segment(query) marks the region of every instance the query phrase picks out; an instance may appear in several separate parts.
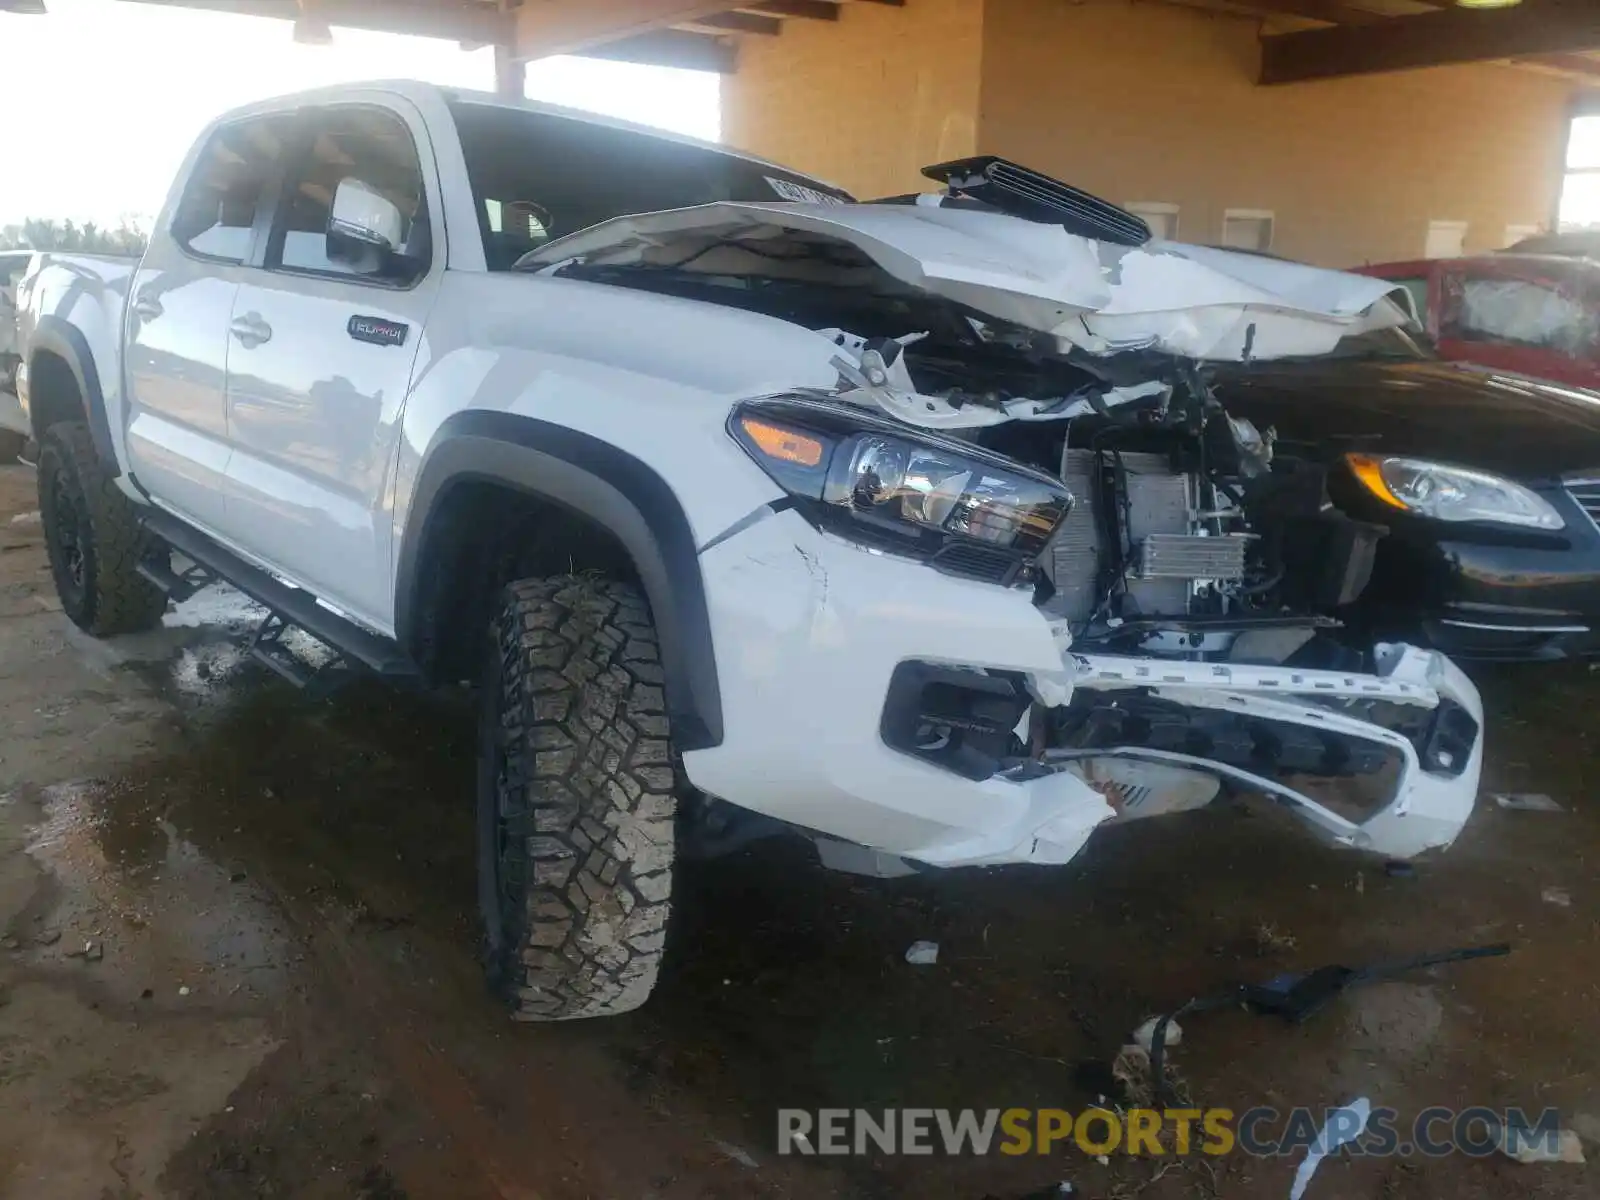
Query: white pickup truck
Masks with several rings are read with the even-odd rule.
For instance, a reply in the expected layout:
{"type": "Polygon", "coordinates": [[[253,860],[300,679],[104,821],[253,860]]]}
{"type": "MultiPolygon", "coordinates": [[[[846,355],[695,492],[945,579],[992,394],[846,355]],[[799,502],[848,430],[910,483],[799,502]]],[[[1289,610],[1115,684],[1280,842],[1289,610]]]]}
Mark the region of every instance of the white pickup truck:
{"type": "Polygon", "coordinates": [[[488,971],[519,1017],[540,1021],[626,1011],[648,996],[663,949],[678,851],[716,851],[777,829],[806,832],[830,866],[876,872],[1008,863],[1067,863],[1100,825],[1204,806],[1226,788],[1272,798],[1330,843],[1402,857],[1450,844],[1472,811],[1482,759],[1481,710],[1474,687],[1442,656],[1401,645],[1363,645],[1336,617],[1363,587],[1380,528],[1350,523],[1326,504],[1325,472],[1221,408],[1207,383],[1210,364],[1316,353],[1407,320],[1379,281],[1151,239],[1135,216],[1034,172],[994,158],[930,167],[943,191],[860,203],[825,183],[724,149],[567,112],[409,83],[379,83],[299,95],[227,114],[189,154],[138,265],[43,254],[20,288],[23,379],[53,573],[68,616],[99,636],[153,625],[170,599],[221,576],[268,606],[254,652],[296,682],[314,677],[279,636],[297,626],[334,647],[340,662],[431,684],[475,683],[483,699],[477,833],[488,971]]]}

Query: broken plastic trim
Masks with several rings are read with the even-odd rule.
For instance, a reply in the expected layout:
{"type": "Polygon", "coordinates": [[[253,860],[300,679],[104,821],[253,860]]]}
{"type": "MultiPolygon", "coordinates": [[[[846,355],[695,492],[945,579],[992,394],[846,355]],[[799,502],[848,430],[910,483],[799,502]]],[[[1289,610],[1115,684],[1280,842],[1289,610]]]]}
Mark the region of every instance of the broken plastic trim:
{"type": "Polygon", "coordinates": [[[1071,233],[1123,246],[1141,246],[1153,239],[1152,230],[1144,220],[1126,209],[1034,170],[995,156],[976,156],[925,167],[923,175],[945,185],[953,195],[965,196],[1011,215],[1039,223],[1060,225],[1071,233]]]}

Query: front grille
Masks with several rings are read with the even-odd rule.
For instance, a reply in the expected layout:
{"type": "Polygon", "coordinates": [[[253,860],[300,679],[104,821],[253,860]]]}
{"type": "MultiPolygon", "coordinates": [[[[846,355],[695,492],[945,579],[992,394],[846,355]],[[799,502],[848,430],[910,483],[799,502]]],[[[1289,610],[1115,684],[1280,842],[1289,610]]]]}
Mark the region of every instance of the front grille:
{"type": "Polygon", "coordinates": [[[1600,530],[1600,479],[1588,479],[1582,480],[1568,481],[1567,490],[1570,496],[1600,530]]]}
{"type": "Polygon", "coordinates": [[[1027,563],[1015,552],[993,547],[957,542],[951,542],[938,551],[931,559],[931,565],[945,573],[1008,586],[1014,582],[1027,563]]]}

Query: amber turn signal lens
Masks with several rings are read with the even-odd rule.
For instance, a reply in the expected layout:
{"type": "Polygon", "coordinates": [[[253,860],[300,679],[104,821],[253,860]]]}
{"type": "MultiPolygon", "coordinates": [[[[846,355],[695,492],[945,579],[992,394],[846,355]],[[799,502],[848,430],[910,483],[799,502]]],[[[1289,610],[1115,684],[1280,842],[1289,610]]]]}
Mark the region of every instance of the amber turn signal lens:
{"type": "Polygon", "coordinates": [[[806,467],[818,467],[823,460],[824,447],[822,442],[799,432],[746,416],[740,422],[745,433],[756,447],[769,458],[806,467]]]}
{"type": "Polygon", "coordinates": [[[1348,454],[1346,460],[1355,476],[1376,498],[1396,508],[1405,509],[1410,507],[1395,495],[1383,478],[1381,470],[1381,460],[1377,457],[1360,454],[1348,454]]]}

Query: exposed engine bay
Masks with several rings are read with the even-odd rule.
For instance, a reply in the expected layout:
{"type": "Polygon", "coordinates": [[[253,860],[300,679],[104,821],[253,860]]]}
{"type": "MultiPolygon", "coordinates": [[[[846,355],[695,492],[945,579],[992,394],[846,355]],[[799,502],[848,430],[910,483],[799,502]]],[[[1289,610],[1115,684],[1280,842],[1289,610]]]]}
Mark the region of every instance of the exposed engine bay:
{"type": "MultiPolygon", "coordinates": [[[[1073,507],[1040,560],[1043,608],[1070,621],[1077,647],[1220,661],[1282,662],[1306,650],[1319,634],[1339,628],[1335,613],[1356,600],[1368,581],[1382,527],[1349,520],[1329,503],[1325,465],[1276,453],[1275,433],[1229,415],[1213,396],[1201,365],[1162,363],[1136,355],[1155,376],[1130,385],[1103,377],[1082,383],[1066,401],[1040,406],[1029,396],[975,388],[955,361],[932,352],[927,340],[905,347],[900,359],[923,395],[927,379],[941,387],[940,399],[959,409],[970,405],[1010,407],[1019,419],[972,429],[965,436],[1002,454],[1058,474],[1074,497],[1073,507]]],[[[1332,639],[1324,638],[1316,663],[1331,666],[1332,639]]],[[[1134,363],[1088,363],[1125,371],[1134,363]]]]}

